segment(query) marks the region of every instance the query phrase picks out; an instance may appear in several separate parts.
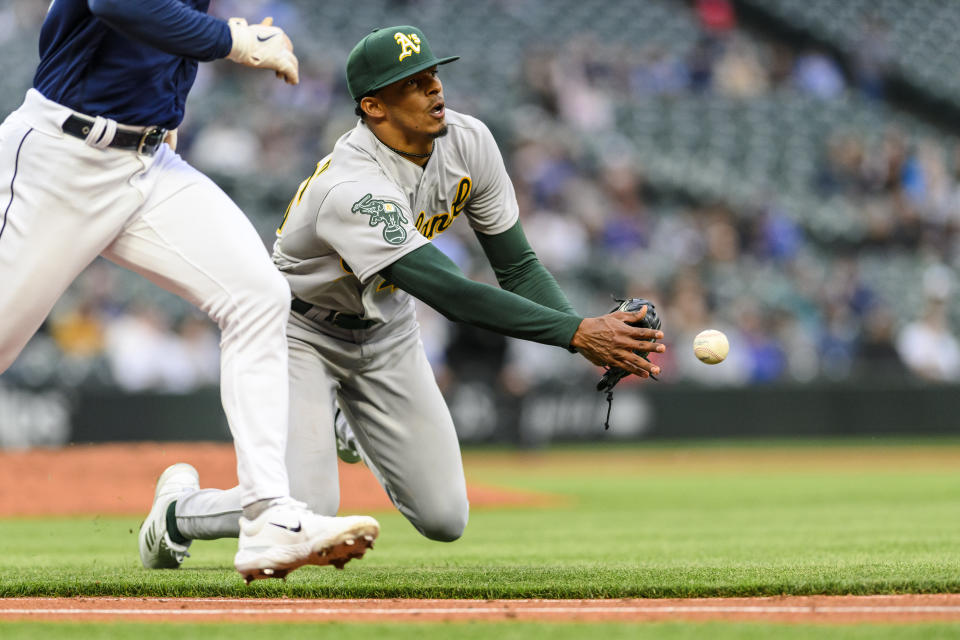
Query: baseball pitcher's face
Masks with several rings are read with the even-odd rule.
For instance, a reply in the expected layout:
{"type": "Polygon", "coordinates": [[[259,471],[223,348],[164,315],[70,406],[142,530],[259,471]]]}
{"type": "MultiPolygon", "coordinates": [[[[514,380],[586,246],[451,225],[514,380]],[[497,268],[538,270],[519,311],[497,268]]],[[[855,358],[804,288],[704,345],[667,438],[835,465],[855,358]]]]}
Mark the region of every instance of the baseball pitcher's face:
{"type": "Polygon", "coordinates": [[[445,107],[442,86],[436,65],[385,87],[379,95],[385,106],[385,121],[398,133],[411,142],[422,140],[431,140],[446,134],[445,107]]]}

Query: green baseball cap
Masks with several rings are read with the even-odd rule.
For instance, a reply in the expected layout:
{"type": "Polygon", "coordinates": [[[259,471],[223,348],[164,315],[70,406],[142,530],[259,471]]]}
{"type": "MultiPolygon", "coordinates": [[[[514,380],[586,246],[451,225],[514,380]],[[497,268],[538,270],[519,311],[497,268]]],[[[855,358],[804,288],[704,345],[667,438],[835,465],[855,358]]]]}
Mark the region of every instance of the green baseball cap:
{"type": "Polygon", "coordinates": [[[457,60],[459,56],[439,58],[435,57],[426,38],[419,28],[411,26],[396,26],[394,27],[375,29],[358,43],[349,54],[346,71],[348,88],[352,97],[357,100],[370,93],[399,80],[434,66],[448,63],[457,60]]]}

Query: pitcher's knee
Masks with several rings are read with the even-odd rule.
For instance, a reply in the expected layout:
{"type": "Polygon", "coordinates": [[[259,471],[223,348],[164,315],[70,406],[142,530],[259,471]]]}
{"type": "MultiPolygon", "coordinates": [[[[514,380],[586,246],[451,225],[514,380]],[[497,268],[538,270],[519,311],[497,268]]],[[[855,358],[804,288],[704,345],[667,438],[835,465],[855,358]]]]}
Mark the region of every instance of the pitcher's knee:
{"type": "Polygon", "coordinates": [[[456,505],[446,509],[439,509],[432,513],[424,514],[416,519],[413,523],[420,533],[432,541],[451,542],[461,538],[467,524],[469,513],[468,505],[465,503],[461,505],[456,505]]]}

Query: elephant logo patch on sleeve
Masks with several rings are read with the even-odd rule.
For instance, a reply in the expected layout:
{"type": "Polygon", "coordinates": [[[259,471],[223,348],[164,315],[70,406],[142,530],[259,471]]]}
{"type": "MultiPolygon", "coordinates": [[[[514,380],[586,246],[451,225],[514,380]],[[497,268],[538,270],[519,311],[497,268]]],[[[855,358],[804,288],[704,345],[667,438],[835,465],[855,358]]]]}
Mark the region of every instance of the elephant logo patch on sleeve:
{"type": "Polygon", "coordinates": [[[384,239],[389,243],[395,245],[401,244],[407,239],[407,232],[401,225],[408,223],[399,206],[391,201],[373,199],[371,194],[367,194],[352,205],[351,212],[357,214],[365,214],[369,216],[369,226],[375,227],[383,222],[384,226],[382,234],[384,239]]]}

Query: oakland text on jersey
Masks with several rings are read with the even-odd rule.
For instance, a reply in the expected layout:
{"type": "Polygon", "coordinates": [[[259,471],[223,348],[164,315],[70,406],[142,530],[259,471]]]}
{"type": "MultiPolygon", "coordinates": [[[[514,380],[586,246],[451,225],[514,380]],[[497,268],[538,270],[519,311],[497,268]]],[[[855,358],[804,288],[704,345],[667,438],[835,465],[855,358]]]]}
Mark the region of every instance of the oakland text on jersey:
{"type": "Polygon", "coordinates": [[[472,183],[469,177],[465,176],[458,184],[456,194],[449,213],[445,212],[434,215],[426,219],[424,210],[420,212],[415,223],[416,228],[425,238],[432,239],[436,234],[444,232],[460,214],[465,207],[471,191],[472,183]]]}

